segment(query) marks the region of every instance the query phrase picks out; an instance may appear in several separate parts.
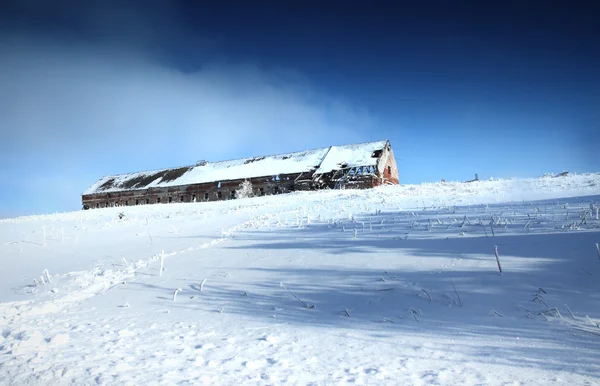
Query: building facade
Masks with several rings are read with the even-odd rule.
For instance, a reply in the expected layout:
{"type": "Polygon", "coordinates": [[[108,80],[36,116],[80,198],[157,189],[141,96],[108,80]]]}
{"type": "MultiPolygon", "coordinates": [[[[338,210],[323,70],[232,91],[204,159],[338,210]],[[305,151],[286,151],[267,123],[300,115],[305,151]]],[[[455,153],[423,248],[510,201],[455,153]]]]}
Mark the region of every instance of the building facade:
{"type": "Polygon", "coordinates": [[[83,209],[179,202],[197,202],[236,199],[242,182],[250,180],[254,196],[259,196],[279,194],[300,190],[335,189],[363,189],[388,184],[399,184],[398,170],[391,145],[388,140],[381,141],[339,146],[334,146],[300,152],[216,162],[198,161],[196,165],[145,172],[133,173],[102,177],[82,194],[83,209]]]}

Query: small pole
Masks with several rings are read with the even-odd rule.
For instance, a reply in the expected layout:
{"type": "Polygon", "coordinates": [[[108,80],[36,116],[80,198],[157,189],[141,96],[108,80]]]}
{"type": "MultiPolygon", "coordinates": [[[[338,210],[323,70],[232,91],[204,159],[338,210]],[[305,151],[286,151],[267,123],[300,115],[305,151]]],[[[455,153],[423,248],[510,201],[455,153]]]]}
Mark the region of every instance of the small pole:
{"type": "Polygon", "coordinates": [[[48,283],[51,283],[51,281],[48,269],[45,269],[44,272],[46,279],[48,283]]]}
{"type": "Polygon", "coordinates": [[[178,288],[174,290],[173,297],[173,301],[176,301],[176,299],[178,292],[180,292],[183,290],[180,288],[178,288]]]}
{"type": "Polygon", "coordinates": [[[498,251],[498,248],[496,244],[494,247],[494,251],[498,267],[500,274],[502,274],[502,268],[500,262],[498,251]]]}
{"type": "Polygon", "coordinates": [[[161,251],[160,262],[160,267],[159,276],[163,276],[162,275],[164,264],[164,251],[165,250],[161,251]]]}

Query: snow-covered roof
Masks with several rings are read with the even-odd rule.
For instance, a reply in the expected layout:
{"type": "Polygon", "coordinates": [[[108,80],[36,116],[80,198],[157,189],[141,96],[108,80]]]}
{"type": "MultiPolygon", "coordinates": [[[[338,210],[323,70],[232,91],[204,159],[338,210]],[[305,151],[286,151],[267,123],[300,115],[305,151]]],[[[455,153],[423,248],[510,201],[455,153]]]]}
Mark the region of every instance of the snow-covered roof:
{"type": "Polygon", "coordinates": [[[360,166],[376,166],[378,157],[379,155],[374,153],[378,150],[381,150],[385,148],[387,141],[379,141],[375,142],[371,142],[358,144],[338,146],[332,146],[327,155],[315,173],[318,174],[328,173],[334,170],[336,170],[360,166]]]}
{"type": "Polygon", "coordinates": [[[209,163],[203,166],[192,166],[133,173],[102,177],[82,194],[106,193],[127,190],[144,189],[154,187],[164,187],[213,182],[287,174],[310,172],[314,171],[321,163],[330,148],[321,148],[313,150],[268,156],[255,157],[209,163]]]}
{"type": "Polygon", "coordinates": [[[160,187],[178,186],[232,180],[308,172],[324,173],[346,167],[361,166],[375,166],[378,158],[372,153],[385,147],[386,140],[352,145],[336,146],[298,152],[276,155],[255,157],[209,163],[202,166],[191,166],[125,174],[103,177],[86,190],[83,195],[160,187]]]}

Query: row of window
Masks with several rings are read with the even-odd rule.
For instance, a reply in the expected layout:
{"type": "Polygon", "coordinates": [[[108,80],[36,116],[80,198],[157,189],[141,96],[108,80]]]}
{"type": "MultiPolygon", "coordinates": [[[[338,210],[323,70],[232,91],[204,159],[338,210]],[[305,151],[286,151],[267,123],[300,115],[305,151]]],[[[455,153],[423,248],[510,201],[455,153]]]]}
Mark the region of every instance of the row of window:
{"type": "MultiPolygon", "coordinates": [[[[111,202],[107,200],[102,206],[100,203],[96,203],[95,208],[105,207],[126,206],[135,205],[139,205],[150,204],[150,200],[148,197],[144,199],[126,200],[120,202],[118,201],[111,202]]],[[[193,194],[190,201],[185,200],[186,196],[182,195],[179,196],[179,202],[197,202],[197,195],[193,194]]],[[[282,192],[279,187],[276,186],[271,188],[272,194],[278,194],[282,192]]],[[[236,190],[230,190],[229,193],[229,199],[236,199],[236,190]]],[[[265,191],[262,187],[258,189],[258,195],[263,196],[265,195],[265,191]]],[[[217,199],[223,199],[223,191],[217,191],[217,199]]],[[[172,196],[168,196],[166,202],[170,203],[175,202],[172,196]]],[[[207,201],[209,200],[209,193],[203,193],[203,199],[207,201]]],[[[157,196],[155,203],[162,203],[162,198],[157,196]]]]}

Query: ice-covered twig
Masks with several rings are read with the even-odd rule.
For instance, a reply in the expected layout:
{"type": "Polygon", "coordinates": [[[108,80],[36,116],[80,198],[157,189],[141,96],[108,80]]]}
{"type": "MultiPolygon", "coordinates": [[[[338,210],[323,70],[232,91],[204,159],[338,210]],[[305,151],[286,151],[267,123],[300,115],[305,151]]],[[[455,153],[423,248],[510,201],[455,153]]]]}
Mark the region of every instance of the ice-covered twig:
{"type": "Polygon", "coordinates": [[[284,282],[280,282],[280,287],[284,288],[286,290],[297,300],[307,309],[315,309],[316,307],[315,305],[311,305],[307,303],[302,300],[297,296],[289,290],[289,288],[282,283],[284,282]]]}
{"type": "Polygon", "coordinates": [[[432,299],[428,292],[424,289],[421,289],[421,290],[427,297],[430,303],[431,301],[432,303],[432,299]]]}
{"type": "Polygon", "coordinates": [[[162,276],[163,271],[164,267],[164,251],[165,250],[161,251],[160,262],[159,276],[162,276]]]}
{"type": "Polygon", "coordinates": [[[536,293],[534,297],[535,298],[531,300],[534,302],[539,302],[537,303],[542,304],[547,308],[549,308],[549,306],[545,303],[543,299],[539,293],[536,293]]]}
{"type": "Polygon", "coordinates": [[[597,243],[595,244],[597,252],[599,258],[600,260],[600,247],[599,243],[597,243]]]}
{"type": "Polygon", "coordinates": [[[568,306],[569,305],[564,304],[566,305],[564,305],[566,309],[574,320],[575,318],[576,320],[575,316],[571,310],[568,306]]]}
{"type": "Polygon", "coordinates": [[[420,321],[418,317],[418,316],[422,316],[422,313],[420,309],[419,310],[415,310],[415,309],[411,307],[409,310],[415,320],[418,322],[420,321]]]}
{"type": "Polygon", "coordinates": [[[463,219],[463,221],[459,227],[461,228],[464,227],[464,226],[467,221],[467,219],[466,214],[463,219]]]}
{"type": "Polygon", "coordinates": [[[346,317],[350,317],[349,311],[346,309],[344,309],[344,314],[346,317]]]}
{"type": "Polygon", "coordinates": [[[557,316],[562,319],[562,316],[559,310],[555,307],[556,308],[553,308],[549,310],[548,310],[544,312],[548,312],[550,313],[554,312],[556,315],[557,316]]]}
{"type": "Polygon", "coordinates": [[[458,299],[459,305],[459,307],[462,307],[462,302],[458,293],[455,286],[454,285],[451,279],[450,280],[450,281],[452,285],[456,295],[458,299]]]}
{"type": "Polygon", "coordinates": [[[592,214],[591,210],[587,210],[585,211],[584,211],[581,217],[581,220],[579,224],[578,223],[578,228],[585,224],[587,225],[587,221],[586,220],[589,213],[590,217],[592,214]]]}
{"type": "Polygon", "coordinates": [[[176,301],[177,294],[183,290],[180,288],[178,288],[174,290],[173,297],[173,301],[176,301]]]}
{"type": "Polygon", "coordinates": [[[595,322],[587,315],[586,314],[586,319],[593,325],[594,325],[599,328],[600,328],[600,324],[595,322]]]}
{"type": "Polygon", "coordinates": [[[146,225],[148,233],[148,236],[152,245],[153,242],[153,239],[150,233],[149,225],[149,221],[147,216],[145,219],[146,221],[146,225]]]}
{"type": "Polygon", "coordinates": [[[494,308],[492,311],[492,314],[496,315],[500,317],[503,317],[503,315],[496,310],[494,308]]]}
{"type": "Polygon", "coordinates": [[[204,278],[200,284],[200,292],[203,292],[203,288],[206,281],[206,278],[204,278]]]}
{"type": "Polygon", "coordinates": [[[48,283],[51,283],[50,275],[49,274],[48,269],[45,269],[44,272],[46,278],[48,283]]]}
{"type": "Polygon", "coordinates": [[[500,262],[498,251],[498,248],[496,244],[494,247],[494,251],[498,267],[500,274],[502,274],[502,268],[500,262]]]}
{"type": "Polygon", "coordinates": [[[579,268],[590,275],[593,275],[591,272],[583,268],[579,268]]]}

